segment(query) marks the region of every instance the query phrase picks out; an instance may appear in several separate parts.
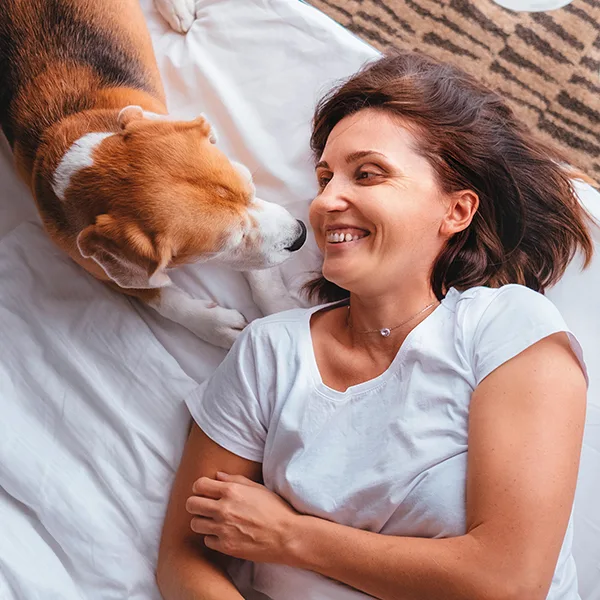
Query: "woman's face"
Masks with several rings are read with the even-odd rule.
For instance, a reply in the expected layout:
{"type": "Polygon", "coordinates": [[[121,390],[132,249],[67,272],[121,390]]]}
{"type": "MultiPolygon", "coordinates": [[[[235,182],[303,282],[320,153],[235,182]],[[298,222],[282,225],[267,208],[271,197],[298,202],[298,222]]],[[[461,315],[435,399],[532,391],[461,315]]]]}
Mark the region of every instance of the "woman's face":
{"type": "Polygon", "coordinates": [[[365,109],[341,120],[331,132],[316,170],[320,191],[310,206],[310,219],[318,245],[324,255],[323,274],[327,279],[355,293],[374,294],[382,293],[403,282],[429,281],[432,264],[449,236],[446,220],[451,202],[441,193],[432,168],[428,161],[416,152],[414,136],[388,113],[374,109],[365,109]]]}

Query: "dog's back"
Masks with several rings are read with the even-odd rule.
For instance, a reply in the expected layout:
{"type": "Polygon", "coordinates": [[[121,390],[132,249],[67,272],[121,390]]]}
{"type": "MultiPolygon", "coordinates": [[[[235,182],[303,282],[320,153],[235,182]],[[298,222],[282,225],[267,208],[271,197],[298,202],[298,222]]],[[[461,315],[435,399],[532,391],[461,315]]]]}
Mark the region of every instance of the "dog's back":
{"type": "Polygon", "coordinates": [[[30,186],[44,226],[53,241],[90,273],[113,288],[147,302],[166,317],[185,326],[206,340],[228,348],[247,322],[239,312],[188,297],[171,280],[166,269],[209,258],[239,268],[268,268],[278,264],[303,245],[307,229],[282,207],[256,198],[250,170],[230,160],[215,145],[215,135],[205,117],[184,121],[169,116],[148,30],[137,0],[0,0],[0,123],[13,148],[17,169],[30,186]]]}
{"type": "Polygon", "coordinates": [[[29,172],[44,131],[65,117],[93,108],[102,108],[103,100],[109,108],[112,101],[105,92],[124,88],[144,91],[163,102],[164,97],[149,38],[137,0],[2,0],[0,8],[0,125],[23,165],[29,172]]]}

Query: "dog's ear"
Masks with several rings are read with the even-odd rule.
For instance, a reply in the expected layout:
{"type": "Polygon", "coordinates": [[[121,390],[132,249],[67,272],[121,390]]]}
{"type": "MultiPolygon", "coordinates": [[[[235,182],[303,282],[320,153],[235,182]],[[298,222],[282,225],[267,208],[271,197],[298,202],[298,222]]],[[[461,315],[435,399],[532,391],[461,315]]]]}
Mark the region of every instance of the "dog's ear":
{"type": "Polygon", "coordinates": [[[143,109],[139,106],[135,105],[129,105],[121,110],[118,115],[117,120],[118,124],[121,129],[125,129],[131,123],[140,119],[144,118],[144,113],[143,109]]]}
{"type": "Polygon", "coordinates": [[[212,144],[216,144],[218,140],[216,132],[214,128],[202,112],[193,122],[198,124],[201,129],[202,133],[207,137],[212,144]]]}
{"type": "Polygon", "coordinates": [[[173,118],[166,114],[161,114],[145,111],[139,105],[129,105],[121,110],[118,115],[117,120],[119,126],[122,130],[126,130],[129,125],[142,119],[146,119],[154,121],[159,121],[177,123],[187,123],[187,125],[199,129],[204,136],[213,144],[217,144],[217,136],[214,128],[202,112],[197,118],[190,121],[181,121],[173,118]]]}
{"type": "Polygon", "coordinates": [[[148,289],[164,287],[172,283],[169,277],[164,271],[173,255],[167,245],[152,241],[135,223],[118,221],[108,214],[97,216],[96,223],[85,228],[77,237],[77,245],[82,257],[93,259],[105,272],[109,278],[122,288],[135,289],[148,289]]]}

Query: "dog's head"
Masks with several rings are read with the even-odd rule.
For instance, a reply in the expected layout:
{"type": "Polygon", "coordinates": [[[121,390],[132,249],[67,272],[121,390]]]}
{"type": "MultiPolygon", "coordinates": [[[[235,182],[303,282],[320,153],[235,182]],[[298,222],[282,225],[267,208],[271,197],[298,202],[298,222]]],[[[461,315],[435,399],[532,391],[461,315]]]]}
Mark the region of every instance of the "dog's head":
{"type": "Polygon", "coordinates": [[[215,145],[214,133],[204,117],[189,121],[175,121],[163,116],[144,113],[140,107],[128,107],[119,114],[120,131],[114,134],[92,133],[79,139],[65,155],[55,173],[53,189],[69,210],[72,206],[78,214],[92,215],[92,222],[84,223],[77,239],[78,248],[84,257],[94,259],[114,282],[124,288],[152,288],[167,285],[170,281],[164,269],[198,261],[212,260],[242,270],[267,268],[281,263],[302,246],[306,236],[306,227],[281,206],[257,198],[251,175],[247,168],[228,159],[215,145]]]}

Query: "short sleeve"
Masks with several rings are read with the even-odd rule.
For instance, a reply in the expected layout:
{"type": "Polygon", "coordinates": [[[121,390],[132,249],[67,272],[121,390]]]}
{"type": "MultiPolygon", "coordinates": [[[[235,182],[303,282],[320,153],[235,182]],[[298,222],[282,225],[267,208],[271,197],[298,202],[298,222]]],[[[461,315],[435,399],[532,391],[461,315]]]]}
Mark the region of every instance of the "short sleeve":
{"type": "Polygon", "coordinates": [[[483,311],[474,331],[472,342],[472,363],[476,386],[494,370],[535,343],[555,333],[564,332],[568,335],[571,346],[579,361],[587,382],[587,373],[580,344],[568,328],[563,318],[553,303],[543,295],[521,285],[507,285],[495,291],[493,297],[483,311]]]}
{"type": "Polygon", "coordinates": [[[220,365],[208,380],[186,399],[186,404],[194,420],[207,436],[224,448],[243,458],[262,463],[267,429],[268,407],[261,405],[258,390],[252,325],[249,325],[240,335],[220,365]]]}

